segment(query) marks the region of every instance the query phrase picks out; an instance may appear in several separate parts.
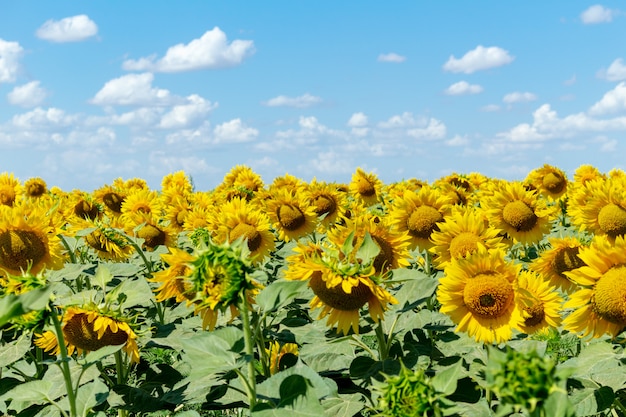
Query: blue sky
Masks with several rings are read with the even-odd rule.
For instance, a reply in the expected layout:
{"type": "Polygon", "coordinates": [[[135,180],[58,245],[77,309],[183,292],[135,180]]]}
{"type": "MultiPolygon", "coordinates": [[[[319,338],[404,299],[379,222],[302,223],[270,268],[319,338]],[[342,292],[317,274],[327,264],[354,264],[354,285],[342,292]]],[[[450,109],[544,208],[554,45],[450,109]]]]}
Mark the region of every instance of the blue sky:
{"type": "Polygon", "coordinates": [[[0,22],[0,172],[12,172],[23,181],[36,176],[64,189],[93,190],[118,178],[142,177],[157,189],[164,175],[181,169],[189,173],[199,191],[214,188],[234,165],[249,165],[268,185],[275,177],[290,174],[305,179],[348,182],[357,167],[377,174],[384,183],[414,178],[430,181],[451,173],[480,172],[491,177],[522,180],[528,172],[547,163],[563,169],[570,177],[580,164],[592,164],[605,173],[614,168],[626,169],[624,136],[626,132],[626,6],[618,2],[394,1],[314,1],[230,2],[222,1],[144,2],[3,1],[0,22]]]}

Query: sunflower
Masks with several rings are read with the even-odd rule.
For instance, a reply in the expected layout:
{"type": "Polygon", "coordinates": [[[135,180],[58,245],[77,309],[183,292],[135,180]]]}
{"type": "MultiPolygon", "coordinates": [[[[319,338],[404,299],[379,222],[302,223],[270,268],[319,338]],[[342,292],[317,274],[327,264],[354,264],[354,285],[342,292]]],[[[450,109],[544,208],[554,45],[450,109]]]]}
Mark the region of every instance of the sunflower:
{"type": "Polygon", "coordinates": [[[113,186],[122,191],[126,194],[149,189],[149,187],[145,179],[139,178],[132,178],[125,180],[118,178],[113,181],[113,186]]]}
{"type": "Polygon", "coordinates": [[[429,186],[424,186],[418,192],[406,191],[403,196],[394,201],[390,208],[389,214],[391,224],[401,232],[407,232],[411,237],[411,249],[427,250],[434,245],[430,239],[432,233],[437,230],[439,225],[450,211],[452,201],[450,197],[429,186]]]}
{"type": "Polygon", "coordinates": [[[174,195],[165,205],[165,211],[163,216],[170,226],[179,233],[183,231],[187,214],[192,210],[192,206],[187,197],[179,195],[174,195]]]}
{"type": "Polygon", "coordinates": [[[606,175],[602,173],[595,167],[591,165],[586,164],[584,165],[580,165],[575,171],[573,176],[574,180],[573,185],[584,185],[588,181],[599,179],[606,179],[606,175]]]}
{"type": "Polygon", "coordinates": [[[33,198],[38,198],[42,196],[47,193],[47,184],[42,178],[36,177],[28,180],[24,183],[24,191],[26,196],[33,198]]]}
{"type": "Polygon", "coordinates": [[[493,227],[500,229],[516,242],[527,244],[539,242],[550,230],[558,208],[554,205],[548,206],[545,200],[540,198],[536,191],[527,190],[520,181],[512,182],[501,182],[496,184],[492,195],[481,201],[481,205],[485,207],[487,217],[493,227]]]}
{"type": "Polygon", "coordinates": [[[105,185],[93,191],[93,196],[96,202],[103,206],[107,215],[111,217],[115,217],[121,215],[121,208],[127,193],[120,189],[111,185],[105,185]]]}
{"type": "Polygon", "coordinates": [[[128,259],[134,250],[123,231],[123,225],[118,218],[106,218],[101,221],[97,219],[93,221],[86,219],[81,219],[77,220],[66,229],[64,233],[68,236],[82,236],[88,248],[94,251],[98,258],[107,260],[120,261],[128,259]]]}
{"type": "Polygon", "coordinates": [[[121,213],[120,220],[125,223],[136,224],[143,222],[145,218],[156,218],[160,217],[164,208],[162,200],[160,199],[156,191],[148,189],[141,189],[137,191],[129,193],[124,200],[121,206],[121,213]]]}
{"type": "Polygon", "coordinates": [[[62,218],[56,213],[55,209],[45,204],[32,204],[17,204],[13,207],[2,206],[0,218],[0,269],[9,274],[20,275],[25,271],[35,274],[45,269],[59,269],[63,267],[64,259],[62,253],[63,249],[59,236],[62,218]]]}
{"type": "Polygon", "coordinates": [[[390,305],[398,302],[382,285],[382,280],[375,275],[373,250],[376,246],[371,238],[363,238],[360,242],[350,241],[351,245],[344,244],[339,248],[329,242],[323,246],[310,242],[306,245],[299,243],[294,250],[296,253],[287,257],[287,269],[284,276],[289,280],[306,280],[315,295],[310,303],[312,309],[320,309],[318,320],[327,317],[327,326],[335,327],[345,335],[352,329],[355,334],[359,332],[360,309],[367,303],[370,317],[377,324],[384,316],[384,312],[390,305]],[[362,251],[358,250],[365,245],[369,245],[369,249],[362,251]],[[361,253],[368,253],[370,257],[363,258],[361,253]]]}
{"type": "Polygon", "coordinates": [[[353,174],[349,186],[349,191],[352,196],[366,206],[370,206],[380,202],[382,183],[376,175],[372,173],[366,173],[362,168],[357,168],[353,174]]]}
{"type": "Polygon", "coordinates": [[[74,190],[66,195],[60,205],[66,223],[72,224],[78,221],[87,219],[93,221],[102,218],[103,214],[103,209],[101,204],[97,203],[91,194],[89,193],[78,190],[74,190]]]}
{"type": "Polygon", "coordinates": [[[430,237],[433,244],[429,251],[437,256],[433,259],[441,270],[454,259],[464,258],[475,252],[480,245],[490,249],[505,249],[508,245],[503,240],[499,230],[489,225],[483,212],[479,209],[471,207],[464,207],[453,210],[451,214],[438,224],[438,230],[433,231],[430,237]]]}
{"type": "Polygon", "coordinates": [[[272,198],[265,200],[266,212],[270,219],[279,239],[285,241],[295,240],[314,232],[317,226],[317,217],[314,206],[309,205],[307,201],[295,195],[287,189],[278,189],[272,193],[272,198]]]}
{"type": "Polygon", "coordinates": [[[574,309],[563,321],[564,328],[575,333],[581,333],[585,336],[599,337],[607,333],[615,338],[626,326],[626,241],[623,236],[617,236],[614,241],[605,236],[596,236],[589,247],[581,248],[578,255],[586,265],[564,273],[582,288],[570,295],[570,299],[563,305],[565,309],[574,309]]]}
{"type": "Polygon", "coordinates": [[[533,189],[537,189],[540,194],[553,200],[557,200],[564,196],[567,191],[568,181],[565,172],[558,168],[545,163],[544,166],[531,171],[527,176],[524,182],[531,185],[533,189]]]}
{"type": "MultiPolygon", "coordinates": [[[[95,351],[106,346],[123,344],[122,350],[126,353],[132,362],[138,363],[140,358],[136,340],[137,336],[127,321],[120,318],[118,314],[99,308],[93,304],[79,307],[74,306],[65,308],[62,320],[62,332],[70,354],[76,350],[80,353],[95,351]]],[[[47,331],[37,337],[34,341],[35,345],[53,354],[59,354],[58,341],[53,331],[47,331]]]]}
{"type": "Polygon", "coordinates": [[[140,222],[136,219],[125,224],[125,230],[126,234],[143,239],[143,248],[151,251],[160,246],[172,247],[176,245],[177,238],[178,234],[175,228],[166,223],[160,221],[154,215],[143,215],[140,222]]]}
{"type": "Polygon", "coordinates": [[[13,173],[3,172],[5,173],[0,174],[0,204],[8,206],[13,206],[14,202],[21,194],[23,189],[22,185],[19,180],[20,179],[15,178],[13,173]]]}
{"type": "Polygon", "coordinates": [[[269,217],[258,207],[248,201],[248,200],[235,197],[220,207],[220,210],[215,213],[215,219],[213,222],[217,227],[215,234],[215,243],[232,242],[240,238],[244,239],[247,243],[248,248],[250,252],[250,257],[253,262],[260,262],[274,250],[275,246],[275,237],[271,230],[271,223],[269,217]]]}
{"type": "Polygon", "coordinates": [[[540,331],[544,331],[550,328],[556,328],[560,326],[561,322],[560,310],[563,303],[563,299],[558,293],[555,287],[550,284],[549,281],[545,281],[542,276],[530,271],[521,271],[517,279],[517,299],[523,320],[518,327],[520,331],[526,334],[533,334],[540,331]]]}
{"type": "MultiPolygon", "coordinates": [[[[16,295],[23,294],[35,289],[42,288],[48,285],[48,282],[42,271],[35,275],[24,271],[21,275],[8,275],[4,278],[0,278],[0,295],[14,294],[16,295]]],[[[22,329],[35,330],[41,327],[45,321],[45,309],[40,310],[34,310],[16,317],[11,320],[12,326],[22,329]]]]}
{"type": "Polygon", "coordinates": [[[611,238],[626,234],[626,178],[609,178],[605,180],[591,180],[581,187],[577,191],[572,197],[573,204],[569,204],[567,212],[571,219],[571,222],[582,230],[587,230],[597,235],[606,235],[611,238]]]}
{"type": "Polygon", "coordinates": [[[287,355],[291,355],[298,356],[298,345],[294,343],[285,343],[281,345],[280,342],[272,341],[269,348],[266,348],[266,352],[269,357],[269,365],[270,375],[273,375],[277,373],[282,369],[281,365],[281,360],[287,355]]]}
{"type": "Polygon", "coordinates": [[[346,197],[345,193],[338,191],[336,183],[319,182],[314,179],[309,185],[307,192],[307,197],[310,203],[319,219],[319,228],[320,232],[324,232],[333,226],[338,219],[340,214],[344,209],[346,205],[346,197]]]}
{"type": "Polygon", "coordinates": [[[450,316],[453,322],[457,324],[456,331],[466,332],[477,341],[488,343],[500,343],[508,341],[512,336],[512,329],[520,326],[522,319],[521,312],[515,300],[515,290],[514,286],[520,267],[504,259],[505,253],[501,250],[488,251],[482,246],[477,251],[467,258],[461,258],[450,263],[445,269],[437,291],[437,297],[441,305],[440,311],[450,316]]]}
{"type": "Polygon", "coordinates": [[[532,260],[529,266],[530,269],[540,274],[544,277],[549,280],[551,285],[558,287],[567,292],[570,292],[576,288],[576,284],[569,279],[565,273],[586,265],[578,255],[581,249],[587,245],[578,237],[548,237],[548,241],[550,248],[540,252],[538,257],[532,260]]]}
{"type": "Polygon", "coordinates": [[[339,225],[327,232],[327,238],[338,247],[351,238],[355,239],[355,245],[360,245],[362,241],[366,236],[370,236],[379,249],[379,251],[373,261],[373,266],[376,274],[382,275],[391,270],[410,266],[409,258],[411,258],[410,245],[411,237],[405,232],[399,232],[389,226],[385,220],[387,217],[380,218],[368,212],[364,212],[345,221],[344,225],[339,225]]]}
{"type": "Polygon", "coordinates": [[[224,196],[227,202],[229,199],[237,197],[249,200],[253,197],[255,193],[263,189],[264,185],[261,177],[249,167],[244,165],[237,165],[230,170],[225,176],[220,184],[215,188],[215,192],[224,196]]]}
{"type": "Polygon", "coordinates": [[[154,290],[156,294],[155,298],[158,303],[174,297],[177,303],[186,300],[193,299],[193,294],[190,290],[191,285],[186,281],[191,273],[191,262],[196,258],[185,250],[173,247],[169,247],[169,253],[160,255],[163,262],[167,264],[166,268],[153,274],[153,276],[147,281],[152,282],[160,283],[160,286],[154,290]]]}

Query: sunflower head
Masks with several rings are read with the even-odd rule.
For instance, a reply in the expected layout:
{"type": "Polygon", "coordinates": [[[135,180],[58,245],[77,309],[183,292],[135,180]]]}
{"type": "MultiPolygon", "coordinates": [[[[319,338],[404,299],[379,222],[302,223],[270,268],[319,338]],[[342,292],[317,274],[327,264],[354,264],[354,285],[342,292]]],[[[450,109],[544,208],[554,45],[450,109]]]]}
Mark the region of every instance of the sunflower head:
{"type": "Polygon", "coordinates": [[[294,343],[286,343],[282,344],[276,341],[272,341],[269,348],[266,351],[269,357],[269,365],[270,375],[274,375],[280,371],[293,365],[298,355],[298,345],[294,343]]]}
{"type": "Polygon", "coordinates": [[[46,182],[42,179],[38,177],[29,179],[25,182],[24,187],[25,195],[32,198],[38,198],[42,196],[47,193],[47,186],[46,182]]]}
{"type": "Polygon", "coordinates": [[[540,194],[552,199],[558,199],[566,193],[568,183],[566,175],[561,169],[544,163],[544,166],[534,170],[529,173],[526,179],[526,183],[531,185],[533,189],[538,190],[540,194]]]}
{"type": "Polygon", "coordinates": [[[551,393],[555,391],[559,382],[556,364],[551,358],[539,354],[535,351],[521,352],[508,347],[504,351],[491,347],[489,351],[489,357],[486,369],[486,382],[489,389],[496,395],[500,402],[500,406],[510,406],[519,411],[523,410],[534,415],[537,410],[541,410],[551,393]]]}
{"type": "Polygon", "coordinates": [[[18,179],[14,177],[13,173],[3,172],[5,173],[0,174],[0,204],[7,206],[13,206],[13,205],[17,198],[21,195],[23,187],[18,179]]]}
{"type": "Polygon", "coordinates": [[[366,173],[362,168],[357,168],[349,185],[350,192],[355,199],[361,202],[366,206],[370,206],[377,203],[380,199],[380,195],[382,186],[382,183],[374,173],[366,173]]]}
{"type": "Polygon", "coordinates": [[[523,321],[519,326],[519,330],[527,334],[532,334],[552,328],[556,329],[561,323],[561,319],[560,312],[563,299],[549,281],[544,280],[542,276],[530,271],[521,271],[517,280],[517,301],[520,305],[523,321]]]}
{"type": "Polygon", "coordinates": [[[229,243],[218,245],[207,239],[195,254],[194,258],[190,263],[191,269],[189,280],[196,295],[195,299],[199,308],[207,307],[213,310],[223,310],[232,305],[237,305],[242,299],[246,292],[257,288],[249,276],[254,270],[249,258],[247,246],[242,239],[229,243]]]}

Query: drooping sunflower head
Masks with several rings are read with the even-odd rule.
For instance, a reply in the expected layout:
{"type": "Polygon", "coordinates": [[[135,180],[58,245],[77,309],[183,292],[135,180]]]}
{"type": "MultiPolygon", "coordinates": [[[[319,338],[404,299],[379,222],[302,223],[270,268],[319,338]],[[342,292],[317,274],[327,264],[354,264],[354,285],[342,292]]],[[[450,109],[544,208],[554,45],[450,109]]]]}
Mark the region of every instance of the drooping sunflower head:
{"type": "Polygon", "coordinates": [[[308,188],[307,197],[316,214],[320,220],[319,225],[322,232],[333,226],[345,208],[347,203],[345,193],[338,190],[337,184],[333,183],[320,182],[313,180],[308,188]]]}
{"type": "Polygon", "coordinates": [[[504,242],[500,230],[490,226],[483,211],[474,207],[461,206],[452,211],[438,226],[438,230],[433,231],[430,238],[434,245],[428,250],[437,256],[433,259],[441,270],[454,259],[466,258],[478,250],[480,246],[490,249],[505,249],[508,245],[504,242]]]}
{"type": "Polygon", "coordinates": [[[515,241],[526,244],[539,242],[550,230],[556,214],[557,207],[553,205],[548,205],[544,199],[540,198],[536,191],[528,191],[520,181],[498,183],[493,191],[493,195],[487,197],[480,202],[485,206],[487,218],[493,227],[500,229],[515,241]]]}
{"type": "Polygon", "coordinates": [[[581,238],[575,237],[565,237],[559,238],[551,236],[548,240],[550,248],[539,253],[539,256],[530,263],[529,268],[545,277],[549,281],[551,285],[558,287],[567,292],[574,290],[577,285],[567,277],[566,272],[585,266],[584,262],[578,255],[581,249],[587,245],[581,238]]]}
{"type": "Polygon", "coordinates": [[[515,300],[515,292],[514,283],[517,277],[520,267],[505,259],[504,251],[498,250],[488,251],[484,248],[479,248],[475,253],[468,257],[455,260],[446,267],[437,292],[437,297],[441,305],[441,312],[449,315],[457,325],[456,331],[467,332],[469,336],[473,337],[478,341],[489,343],[500,343],[509,340],[512,336],[512,329],[520,325],[521,315],[515,300]]]}
{"type": "Polygon", "coordinates": [[[559,294],[554,286],[548,281],[543,279],[543,277],[531,271],[521,271],[518,277],[516,290],[518,294],[517,301],[520,305],[523,320],[519,326],[519,330],[526,334],[531,334],[551,328],[557,329],[561,323],[560,309],[563,303],[563,299],[559,294]]]}
{"type": "Polygon", "coordinates": [[[45,205],[33,204],[18,204],[13,207],[4,209],[0,224],[0,269],[12,275],[21,275],[25,271],[36,274],[44,269],[60,269],[63,265],[62,245],[58,236],[60,232],[60,216],[57,216],[53,209],[45,205]]]}
{"type": "MultiPolygon", "coordinates": [[[[120,317],[118,313],[104,309],[92,304],[87,305],[67,307],[64,312],[62,329],[64,338],[69,351],[73,352],[76,348],[79,352],[88,352],[95,351],[106,346],[117,345],[124,345],[122,350],[126,352],[131,361],[137,363],[140,357],[137,342],[137,336],[128,321],[120,317]]],[[[53,332],[46,332],[35,340],[35,344],[49,352],[58,353],[58,341],[53,332]]]]}
{"type": "Polygon", "coordinates": [[[444,221],[445,216],[449,213],[452,201],[448,195],[440,193],[439,190],[431,187],[426,186],[421,188],[418,192],[406,191],[403,196],[396,199],[390,208],[389,214],[391,224],[401,232],[407,232],[411,238],[411,248],[425,250],[432,247],[431,234],[439,228],[439,224],[444,221]]]}
{"type": "Polygon", "coordinates": [[[299,244],[297,254],[287,258],[288,267],[284,278],[291,280],[308,280],[309,286],[315,295],[310,304],[312,309],[320,309],[318,320],[328,316],[327,325],[332,327],[337,326],[337,331],[347,335],[351,328],[355,334],[359,332],[360,309],[367,303],[370,317],[376,322],[382,319],[389,304],[398,303],[395,299],[383,286],[384,279],[375,275],[374,261],[380,250],[370,235],[366,234],[362,239],[356,239],[353,232],[340,247],[329,241],[323,245],[314,244],[304,245],[299,244]]]}
{"type": "Polygon", "coordinates": [[[553,200],[556,200],[564,196],[567,191],[568,181],[565,172],[558,168],[545,163],[544,166],[531,171],[527,176],[525,182],[531,185],[531,188],[538,190],[540,194],[545,196],[553,200]]]}
{"type": "Polygon", "coordinates": [[[572,332],[599,337],[605,334],[616,336],[626,327],[626,241],[623,236],[619,236],[612,240],[605,236],[595,236],[590,246],[581,248],[578,256],[587,265],[582,267],[566,272],[567,277],[582,287],[570,295],[570,299],[564,304],[564,308],[575,309],[563,320],[564,328],[572,332]]]}
{"type": "Polygon", "coordinates": [[[171,247],[176,245],[177,236],[177,232],[175,228],[166,223],[161,221],[153,215],[144,215],[141,222],[139,222],[135,219],[125,223],[125,231],[127,235],[137,237],[143,239],[142,247],[147,250],[152,251],[161,246],[171,247]]]}
{"type": "Polygon", "coordinates": [[[377,275],[383,275],[389,271],[395,269],[409,266],[411,255],[410,251],[411,239],[407,232],[400,232],[396,229],[391,227],[388,222],[375,215],[366,211],[345,220],[343,224],[332,229],[327,232],[327,237],[335,246],[340,247],[350,239],[355,239],[355,247],[359,245],[368,236],[372,239],[373,243],[378,247],[378,252],[374,259],[372,264],[377,275]]]}
{"type": "Polygon", "coordinates": [[[318,224],[317,215],[314,207],[309,204],[309,201],[294,194],[286,189],[277,189],[272,193],[272,197],[264,201],[266,208],[266,212],[272,222],[274,228],[278,235],[279,239],[286,241],[294,240],[314,232],[318,224]]]}
{"type": "Polygon", "coordinates": [[[0,204],[8,206],[13,206],[15,201],[22,193],[23,187],[19,179],[15,178],[13,173],[3,172],[5,173],[0,174],[0,204]]]}
{"type": "Polygon", "coordinates": [[[108,222],[87,222],[75,225],[72,229],[79,230],[82,228],[94,228],[91,232],[84,236],[84,241],[95,253],[98,258],[103,259],[117,261],[128,259],[134,250],[132,246],[128,241],[123,231],[123,225],[113,219],[108,222]]]}
{"type": "Polygon", "coordinates": [[[375,204],[380,201],[382,185],[383,185],[378,176],[373,173],[366,173],[362,168],[357,168],[352,177],[349,187],[350,194],[358,201],[362,202],[366,206],[370,206],[375,204]]]}

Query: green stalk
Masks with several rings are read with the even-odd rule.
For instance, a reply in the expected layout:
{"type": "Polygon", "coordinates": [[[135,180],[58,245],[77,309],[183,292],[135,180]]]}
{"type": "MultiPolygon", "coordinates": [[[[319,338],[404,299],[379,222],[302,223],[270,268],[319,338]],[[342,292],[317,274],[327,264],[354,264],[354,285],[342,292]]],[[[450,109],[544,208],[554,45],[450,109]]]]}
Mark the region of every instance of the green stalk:
{"type": "Polygon", "coordinates": [[[614,405],[625,415],[626,415],[626,408],[619,399],[617,396],[614,401],[614,405]]]}
{"type": "Polygon", "coordinates": [[[76,393],[72,384],[71,373],[69,366],[69,359],[67,350],[61,325],[56,311],[53,311],[51,315],[57,336],[58,345],[60,350],[61,362],[59,365],[63,374],[65,382],[68,400],[70,407],[70,417],[77,417],[76,400],[76,393]]]}
{"type": "Polygon", "coordinates": [[[425,263],[424,266],[424,270],[426,274],[430,276],[432,273],[432,267],[431,262],[432,264],[431,256],[428,250],[425,250],[424,253],[425,253],[424,258],[425,263]]]}
{"type": "MultiPolygon", "coordinates": [[[[117,351],[115,354],[116,369],[117,377],[117,384],[122,385],[126,383],[126,368],[124,359],[121,351],[117,351]]],[[[118,409],[118,417],[128,417],[128,410],[118,409]]]]}
{"type": "Polygon", "coordinates": [[[244,290],[240,297],[239,309],[240,311],[242,322],[242,328],[244,335],[245,352],[247,359],[248,371],[247,382],[248,390],[249,408],[251,412],[257,401],[256,394],[256,370],[254,364],[254,343],[252,339],[252,330],[250,324],[249,310],[245,292],[244,290]]]}
{"type": "Polygon", "coordinates": [[[383,361],[388,358],[389,350],[388,341],[384,333],[384,329],[382,327],[382,320],[379,320],[378,324],[375,329],[376,336],[377,336],[379,356],[379,361],[383,361]]]}

